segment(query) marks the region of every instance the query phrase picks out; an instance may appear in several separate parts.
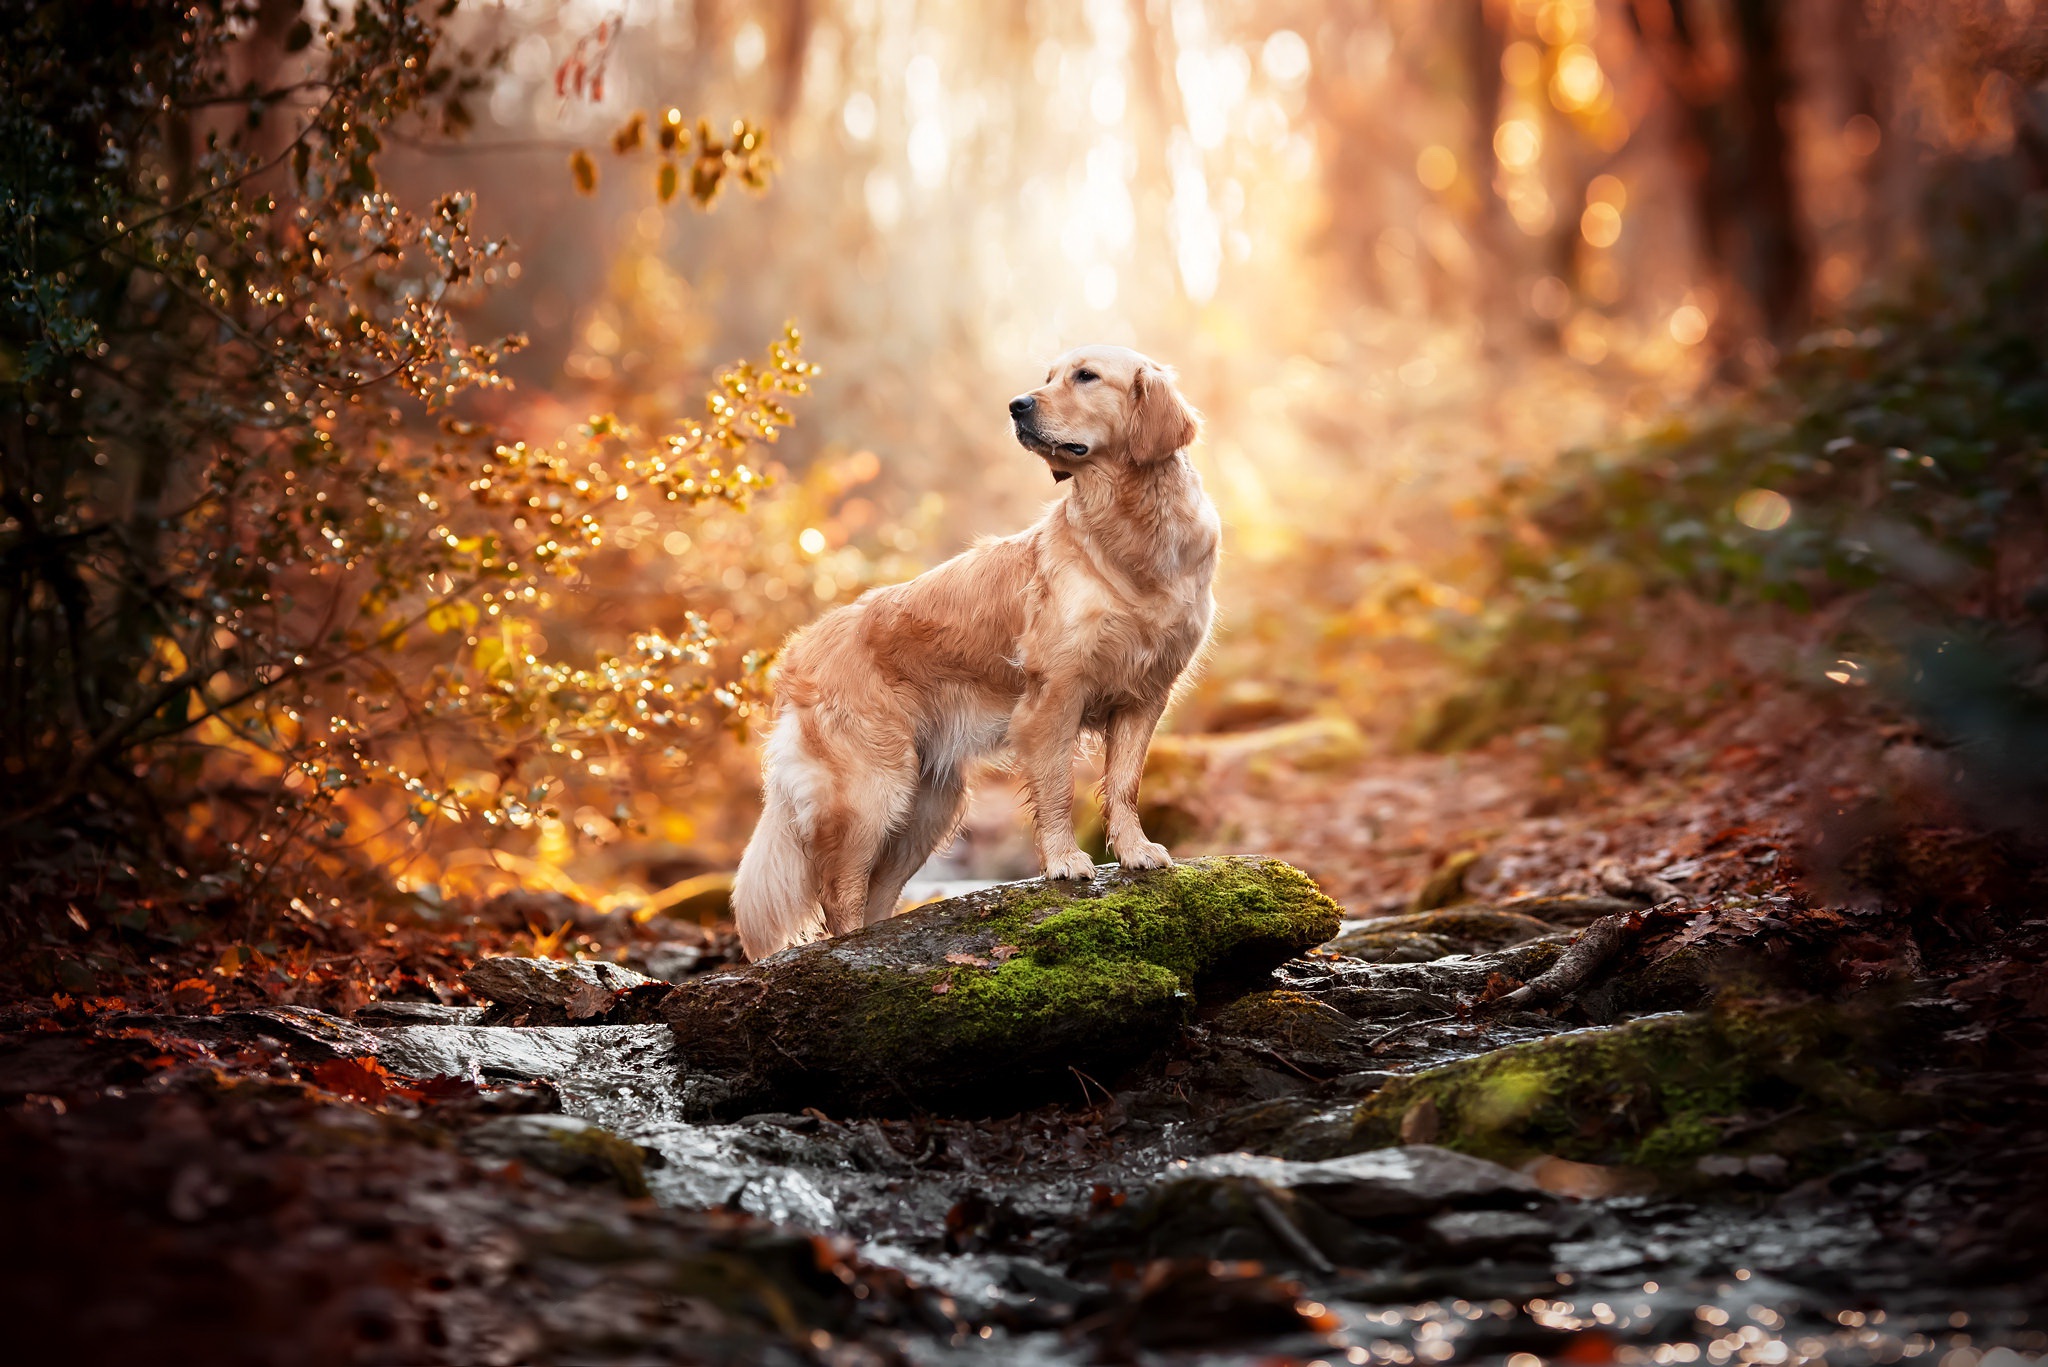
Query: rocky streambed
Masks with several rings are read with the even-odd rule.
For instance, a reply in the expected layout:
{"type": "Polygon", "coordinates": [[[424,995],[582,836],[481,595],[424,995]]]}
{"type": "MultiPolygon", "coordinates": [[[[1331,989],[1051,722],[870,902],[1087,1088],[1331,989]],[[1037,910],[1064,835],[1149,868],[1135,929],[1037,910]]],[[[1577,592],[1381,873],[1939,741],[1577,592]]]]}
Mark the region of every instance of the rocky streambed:
{"type": "MultiPolygon", "coordinates": [[[[295,1008],[130,1022],[102,1033],[174,1031],[207,1051],[255,1050],[427,1132],[462,1163],[515,1178],[525,1213],[514,1238],[476,1209],[461,1218],[509,1243],[467,1308],[448,1307],[460,1361],[1371,1362],[1978,1362],[2046,1348],[2037,1245],[1992,1221],[1982,1184],[2002,1172],[2022,1209],[2041,1192],[2026,1096],[1987,1106],[1985,1053],[1956,997],[1908,986],[1848,1003],[1769,992],[1659,938],[1657,912],[1628,899],[1568,898],[1349,924],[1301,873],[1274,861],[1215,858],[1137,876],[1106,869],[1091,886],[1007,883],[753,965],[658,982],[609,963],[485,960],[465,980],[487,1008],[380,1002],[345,1020],[295,1008]],[[530,1310],[521,1333],[492,1338],[490,1297],[517,1280],[530,1310]],[[1576,973],[1557,1001],[1521,989],[1576,973]]],[[[57,1095],[76,1059],[30,1040],[0,1055],[11,1093],[57,1095]]],[[[465,1197],[414,1193],[446,1225],[465,1197]]]]}

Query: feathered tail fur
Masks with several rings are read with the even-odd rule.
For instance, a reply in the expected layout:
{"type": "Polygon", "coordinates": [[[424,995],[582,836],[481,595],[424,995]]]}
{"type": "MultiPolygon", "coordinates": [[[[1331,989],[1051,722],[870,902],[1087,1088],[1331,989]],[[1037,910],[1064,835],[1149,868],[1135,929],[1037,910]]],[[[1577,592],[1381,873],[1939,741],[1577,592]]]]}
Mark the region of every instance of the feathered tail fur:
{"type": "Polygon", "coordinates": [[[778,750],[800,748],[795,724],[775,727],[768,741],[763,814],[740,862],[732,892],[733,915],[747,958],[753,962],[789,946],[816,938],[823,929],[822,912],[807,847],[806,804],[790,785],[805,776],[805,766],[786,762],[799,756],[782,756],[778,750]]]}

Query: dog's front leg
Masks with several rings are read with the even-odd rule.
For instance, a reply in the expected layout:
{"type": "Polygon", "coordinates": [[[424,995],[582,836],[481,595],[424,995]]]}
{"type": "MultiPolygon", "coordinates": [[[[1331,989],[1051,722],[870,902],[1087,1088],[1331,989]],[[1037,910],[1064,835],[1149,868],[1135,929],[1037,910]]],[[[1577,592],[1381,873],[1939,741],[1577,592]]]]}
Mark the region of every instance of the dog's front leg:
{"type": "Polygon", "coordinates": [[[1147,703],[1124,707],[1112,715],[1107,731],[1104,782],[1104,803],[1108,839],[1124,869],[1153,869],[1171,866],[1172,856],[1166,847],[1148,838],[1142,828],[1136,804],[1150,738],[1162,713],[1164,705],[1147,703]]]}
{"type": "Polygon", "coordinates": [[[1032,811],[1037,846],[1045,876],[1056,879],[1088,879],[1094,875],[1093,860],[1080,849],[1073,833],[1073,760],[1083,706],[1077,689],[1039,678],[1031,680],[1011,719],[1010,735],[1021,766],[1032,811]]]}

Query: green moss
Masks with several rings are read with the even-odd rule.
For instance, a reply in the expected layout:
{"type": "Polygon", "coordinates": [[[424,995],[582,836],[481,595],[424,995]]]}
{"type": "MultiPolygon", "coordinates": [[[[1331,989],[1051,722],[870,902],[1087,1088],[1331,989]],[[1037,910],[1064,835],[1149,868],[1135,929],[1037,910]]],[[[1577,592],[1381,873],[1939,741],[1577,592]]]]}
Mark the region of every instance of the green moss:
{"type": "MultiPolygon", "coordinates": [[[[1871,1064],[1883,1055],[1882,1041],[1862,1015],[1824,1006],[1761,1008],[1734,1003],[1710,1013],[1648,1018],[1610,1029],[1573,1032],[1514,1046],[1393,1081],[1356,1110],[1351,1149],[1366,1149],[1399,1143],[1402,1119],[1427,1099],[1437,1108],[1437,1143],[1511,1164],[1541,1152],[1584,1161],[1669,1169],[1723,1147],[1723,1136],[1733,1130],[1750,1146],[1768,1147],[1794,1137],[1769,1125],[1749,1127],[1744,1118],[1779,1116],[1885,1125],[1901,1122],[1910,1106],[1877,1084],[1871,1064]]],[[[1841,1122],[1824,1127],[1838,1136],[1841,1122]]]]}
{"type": "Polygon", "coordinates": [[[1284,944],[1290,954],[1329,938],[1341,922],[1341,911],[1301,872],[1278,860],[1195,860],[1105,886],[1053,884],[1009,903],[988,923],[997,943],[1022,951],[993,966],[959,965],[947,971],[948,990],[936,994],[922,978],[897,995],[893,1007],[910,1006],[911,1028],[937,1030],[963,1039],[1005,1034],[1018,1024],[1055,1021],[1067,1012],[1143,1016],[1170,1002],[1181,1015],[1204,980],[1228,973],[1241,951],[1256,944],[1284,944]]]}
{"type": "Polygon", "coordinates": [[[1342,913],[1303,873],[1277,860],[1214,856],[1145,873],[1104,870],[1087,883],[1013,883],[920,907],[852,933],[795,948],[744,968],[703,976],[665,996],[662,1009],[691,1068],[744,1077],[744,1101],[757,1109],[811,1105],[878,1107],[1015,1104],[1054,1081],[1071,1096],[1069,1070],[1111,1069],[1158,1045],[1189,1017],[1199,998],[1217,1002],[1255,986],[1277,965],[1331,937],[1342,913]]]}

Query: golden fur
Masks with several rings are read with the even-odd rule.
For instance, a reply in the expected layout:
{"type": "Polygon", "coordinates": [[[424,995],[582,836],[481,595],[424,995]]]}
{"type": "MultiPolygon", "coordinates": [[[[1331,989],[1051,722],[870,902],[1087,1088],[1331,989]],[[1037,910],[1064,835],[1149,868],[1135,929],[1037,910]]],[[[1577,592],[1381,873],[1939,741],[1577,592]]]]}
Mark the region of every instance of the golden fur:
{"type": "Polygon", "coordinates": [[[1009,746],[1028,792],[1041,865],[1049,878],[1086,879],[1094,866],[1074,840],[1071,765],[1084,730],[1106,741],[1104,799],[1109,842],[1125,868],[1163,868],[1172,856],[1142,831],[1136,806],[1145,750],[1176,682],[1202,647],[1210,628],[1220,523],[1186,452],[1199,427],[1168,371],[1125,347],[1091,346],[1060,357],[1041,387],[1011,402],[1018,442],[1046,460],[1063,491],[1033,527],[982,543],[906,583],[871,591],[792,636],[776,674],[779,710],[764,755],[765,810],[737,874],[733,905],[744,948],[753,960],[821,934],[836,935],[892,915],[905,883],[957,826],[966,802],[964,767],[975,757],[1009,746]]]}

